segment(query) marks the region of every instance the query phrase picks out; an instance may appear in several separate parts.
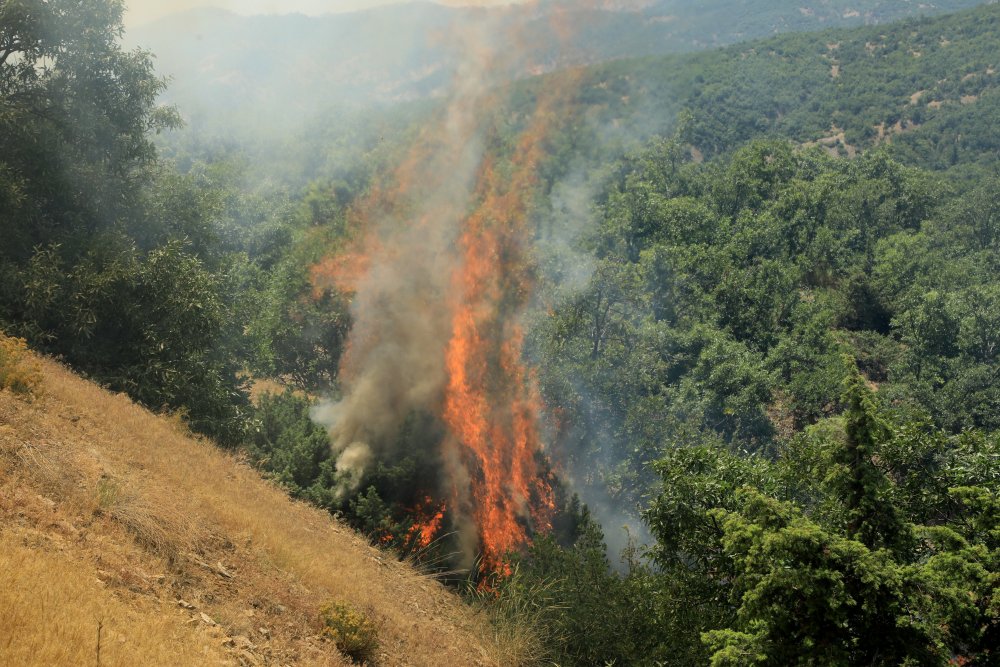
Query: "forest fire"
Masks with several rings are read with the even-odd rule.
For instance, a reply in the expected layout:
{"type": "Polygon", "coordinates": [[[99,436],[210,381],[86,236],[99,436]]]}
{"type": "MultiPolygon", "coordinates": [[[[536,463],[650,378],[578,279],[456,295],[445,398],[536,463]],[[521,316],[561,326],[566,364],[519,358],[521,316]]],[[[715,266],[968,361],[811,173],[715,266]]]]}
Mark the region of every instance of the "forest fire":
{"type": "Polygon", "coordinates": [[[444,502],[436,503],[429,495],[412,510],[413,523],[407,534],[407,542],[415,549],[426,549],[440,534],[444,520],[447,507],[444,502]]]}
{"type": "Polygon", "coordinates": [[[537,182],[537,169],[541,156],[541,142],[549,132],[554,106],[562,96],[550,95],[539,104],[532,122],[522,134],[511,162],[511,174],[505,178],[494,163],[486,159],[479,180],[479,205],[466,222],[459,246],[464,258],[454,272],[454,294],[457,299],[446,358],[448,372],[444,416],[470,475],[473,508],[483,553],[481,561],[483,570],[502,571],[504,555],[527,542],[530,530],[549,530],[554,509],[553,490],[538,467],[541,446],[537,425],[541,407],[529,374],[522,361],[523,331],[515,319],[532,287],[522,248],[531,232],[526,227],[529,199],[537,182]]]}
{"type": "Polygon", "coordinates": [[[524,333],[519,321],[532,294],[530,207],[539,187],[538,173],[546,139],[555,129],[560,107],[568,103],[577,83],[571,73],[538,93],[532,115],[514,122],[521,126],[510,149],[485,149],[499,139],[492,113],[502,106],[488,74],[501,57],[489,49],[490,35],[467,35],[470,61],[455,85],[455,97],[436,121],[428,124],[387,182],[375,185],[368,197],[347,212],[353,241],[313,268],[314,286],[352,293],[354,323],[341,364],[342,399],[325,407],[318,418],[329,426],[344,497],[359,490],[375,461],[387,465],[410,456],[435,464],[403,482],[383,491],[412,528],[398,537],[408,550],[425,548],[441,536],[453,533],[464,565],[478,561],[482,574],[507,572],[506,554],[522,549],[535,533],[550,530],[556,506],[539,430],[542,407],[532,371],[522,361],[524,333]],[[412,427],[413,415],[425,415],[421,427],[412,427]]]}
{"type": "Polygon", "coordinates": [[[314,286],[314,298],[318,298],[323,290],[332,286],[343,292],[352,292],[356,290],[359,280],[370,268],[370,258],[372,253],[361,251],[350,251],[326,258],[311,268],[311,280],[314,286]]]}
{"type": "MultiPolygon", "coordinates": [[[[528,514],[532,483],[539,480],[536,457],[540,449],[535,424],[538,410],[527,391],[520,361],[520,330],[502,320],[502,314],[496,309],[508,290],[516,289],[516,285],[503,285],[505,277],[501,263],[500,239],[496,233],[478,226],[479,219],[470,224],[461,241],[467,259],[458,276],[462,299],[453,319],[453,332],[447,354],[448,380],[444,416],[460,450],[460,457],[470,474],[472,513],[476,520],[483,551],[483,568],[497,570],[505,553],[521,546],[528,539],[523,520],[528,514]]],[[[546,487],[542,489],[542,499],[549,502],[552,491],[546,487]]]]}

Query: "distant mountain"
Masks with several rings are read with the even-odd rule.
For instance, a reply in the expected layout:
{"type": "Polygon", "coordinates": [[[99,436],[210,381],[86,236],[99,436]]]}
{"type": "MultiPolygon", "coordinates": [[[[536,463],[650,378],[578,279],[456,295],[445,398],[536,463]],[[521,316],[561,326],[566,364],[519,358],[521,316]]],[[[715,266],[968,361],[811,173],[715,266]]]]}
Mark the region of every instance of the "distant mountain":
{"type": "MultiPolygon", "coordinates": [[[[818,145],[848,157],[873,146],[886,145],[902,161],[930,169],[980,166],[994,171],[1000,150],[996,129],[1000,124],[1000,4],[992,4],[935,18],[915,18],[886,26],[834,29],[804,34],[789,34],[738,44],[714,52],[622,60],[591,67],[580,82],[579,103],[605,138],[615,132],[636,139],[672,132],[679,113],[686,112],[685,138],[705,157],[727,152],[754,138],[769,135],[782,136],[806,145],[818,145]]],[[[530,85],[552,85],[543,80],[530,85]]]]}
{"type": "Polygon", "coordinates": [[[421,2],[390,6],[360,12],[312,17],[298,15],[241,16],[220,10],[198,10],[172,15],[132,31],[127,40],[155,53],[159,72],[173,78],[166,100],[175,104],[195,127],[259,128],[262,123],[290,125],[331,107],[361,107],[436,96],[446,90],[459,64],[468,56],[458,44],[460,35],[476,35],[474,43],[493,38],[506,61],[500,73],[502,78],[517,78],[576,65],[593,64],[622,58],[694,51],[777,33],[826,27],[881,23],[912,15],[938,13],[981,4],[974,0],[940,0],[936,2],[857,0],[649,0],[638,2],[556,0],[535,5],[488,8],[460,8],[421,2]]]}

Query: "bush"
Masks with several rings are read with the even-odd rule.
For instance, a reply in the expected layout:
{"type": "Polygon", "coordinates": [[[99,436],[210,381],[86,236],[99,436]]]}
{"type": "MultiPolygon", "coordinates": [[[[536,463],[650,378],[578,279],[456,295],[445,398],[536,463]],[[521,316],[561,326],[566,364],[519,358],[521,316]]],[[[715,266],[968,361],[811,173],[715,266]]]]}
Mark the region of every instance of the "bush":
{"type": "Polygon", "coordinates": [[[333,641],[339,650],[356,662],[362,663],[371,661],[379,644],[377,627],[374,621],[364,614],[354,609],[348,603],[332,602],[321,608],[320,617],[324,627],[321,635],[333,641]]]}
{"type": "Polygon", "coordinates": [[[37,365],[29,358],[26,342],[19,338],[9,338],[0,334],[0,389],[8,389],[19,394],[29,394],[36,390],[41,381],[41,376],[37,365]]]}

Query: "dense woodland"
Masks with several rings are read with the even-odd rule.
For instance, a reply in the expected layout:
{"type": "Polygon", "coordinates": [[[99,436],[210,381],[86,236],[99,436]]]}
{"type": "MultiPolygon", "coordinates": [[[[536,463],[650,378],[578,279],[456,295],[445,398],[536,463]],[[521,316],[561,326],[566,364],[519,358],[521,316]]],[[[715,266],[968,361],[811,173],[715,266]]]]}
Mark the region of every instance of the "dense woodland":
{"type": "MultiPolygon", "coordinates": [[[[618,61],[588,69],[564,124],[550,137],[536,197],[537,293],[528,320],[528,349],[552,423],[554,469],[573,473],[558,495],[564,508],[553,531],[513,558],[513,573],[474,597],[498,616],[534,627],[550,665],[997,664],[1000,629],[1000,162],[997,140],[1000,7],[988,4],[973,11],[882,26],[783,36],[698,54],[618,61]],[[647,525],[652,539],[609,554],[601,527],[575,492],[594,493],[647,525]]],[[[350,294],[313,288],[308,268],[350,238],[348,207],[400,153],[434,101],[344,119],[345,133],[315,127],[285,145],[279,165],[299,165],[277,180],[233,146],[177,135],[178,111],[156,102],[165,85],[148,53],[122,49],[121,5],[105,0],[79,2],[11,0],[0,5],[0,328],[154,409],[182,413],[191,429],[247,456],[291,493],[340,514],[365,533],[433,566],[448,554],[412,553],[410,521],[396,492],[427,463],[409,457],[375,471],[354,498],[337,497],[328,435],[309,418],[313,398],[337,390],[337,369],[350,323],[350,294]],[[264,378],[288,389],[250,401],[249,386],[264,378]]],[[[544,78],[512,84],[508,107],[497,110],[497,160],[503,155],[544,78]]]]}

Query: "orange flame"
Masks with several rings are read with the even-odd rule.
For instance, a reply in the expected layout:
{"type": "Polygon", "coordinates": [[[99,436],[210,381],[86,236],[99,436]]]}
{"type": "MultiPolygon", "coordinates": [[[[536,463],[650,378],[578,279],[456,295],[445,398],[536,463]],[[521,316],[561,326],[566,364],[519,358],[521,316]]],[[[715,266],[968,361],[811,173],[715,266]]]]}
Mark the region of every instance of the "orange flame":
{"type": "MultiPolygon", "coordinates": [[[[368,277],[386,266],[393,267],[404,253],[422,252],[417,243],[401,243],[394,236],[403,223],[418,233],[401,238],[416,240],[425,229],[432,235],[438,220],[451,219],[453,237],[434,246],[442,256],[442,284],[420,294],[427,304],[423,318],[439,317],[439,350],[429,354],[443,354],[445,371],[441,417],[450,434],[442,445],[461,466],[450,471],[448,515],[475,520],[483,573],[510,574],[506,556],[527,544],[533,532],[550,530],[556,503],[549,478],[539,466],[542,444],[539,429],[540,402],[534,374],[523,364],[524,333],[518,321],[534,288],[526,249],[532,236],[528,224],[532,199],[538,188],[538,169],[545,154],[544,140],[550,135],[578,82],[579,73],[566,75],[539,89],[537,104],[509,159],[500,164],[488,158],[479,163],[473,211],[463,218],[471,188],[450,183],[451,174],[460,173],[479,131],[483,111],[497,105],[496,91],[482,93],[475,103],[428,125],[387,184],[380,184],[348,213],[354,243],[312,269],[313,286],[319,291],[332,287],[361,294],[368,277]]],[[[341,364],[340,379],[350,394],[352,382],[360,376],[382,331],[378,317],[372,317],[352,331],[341,364]]],[[[427,547],[443,529],[447,505],[429,496],[409,512],[415,520],[407,536],[416,546],[427,547]]]]}
{"type": "Polygon", "coordinates": [[[539,105],[531,123],[521,137],[513,157],[511,174],[506,180],[495,164],[485,161],[480,180],[480,204],[466,222],[459,244],[464,259],[453,275],[456,302],[446,360],[449,379],[445,399],[444,418],[459,445],[461,457],[470,474],[473,508],[483,553],[482,571],[506,571],[505,556],[528,542],[529,530],[550,530],[554,505],[553,490],[537,466],[541,445],[537,424],[541,407],[532,376],[522,363],[523,331],[515,321],[532,287],[522,247],[531,232],[526,228],[529,200],[537,184],[537,168],[543,156],[542,141],[549,132],[561,95],[549,94],[539,105]]]}
{"type": "Polygon", "coordinates": [[[436,504],[430,496],[427,497],[412,510],[412,514],[416,517],[413,524],[408,532],[407,540],[410,544],[419,549],[426,549],[434,540],[441,531],[447,507],[444,502],[436,504]]]}
{"type": "Polygon", "coordinates": [[[371,241],[364,247],[354,248],[325,258],[310,268],[310,277],[313,288],[313,299],[319,299],[325,290],[333,288],[345,293],[352,293],[356,291],[360,280],[370,271],[371,257],[376,251],[377,241],[371,241]]]}

